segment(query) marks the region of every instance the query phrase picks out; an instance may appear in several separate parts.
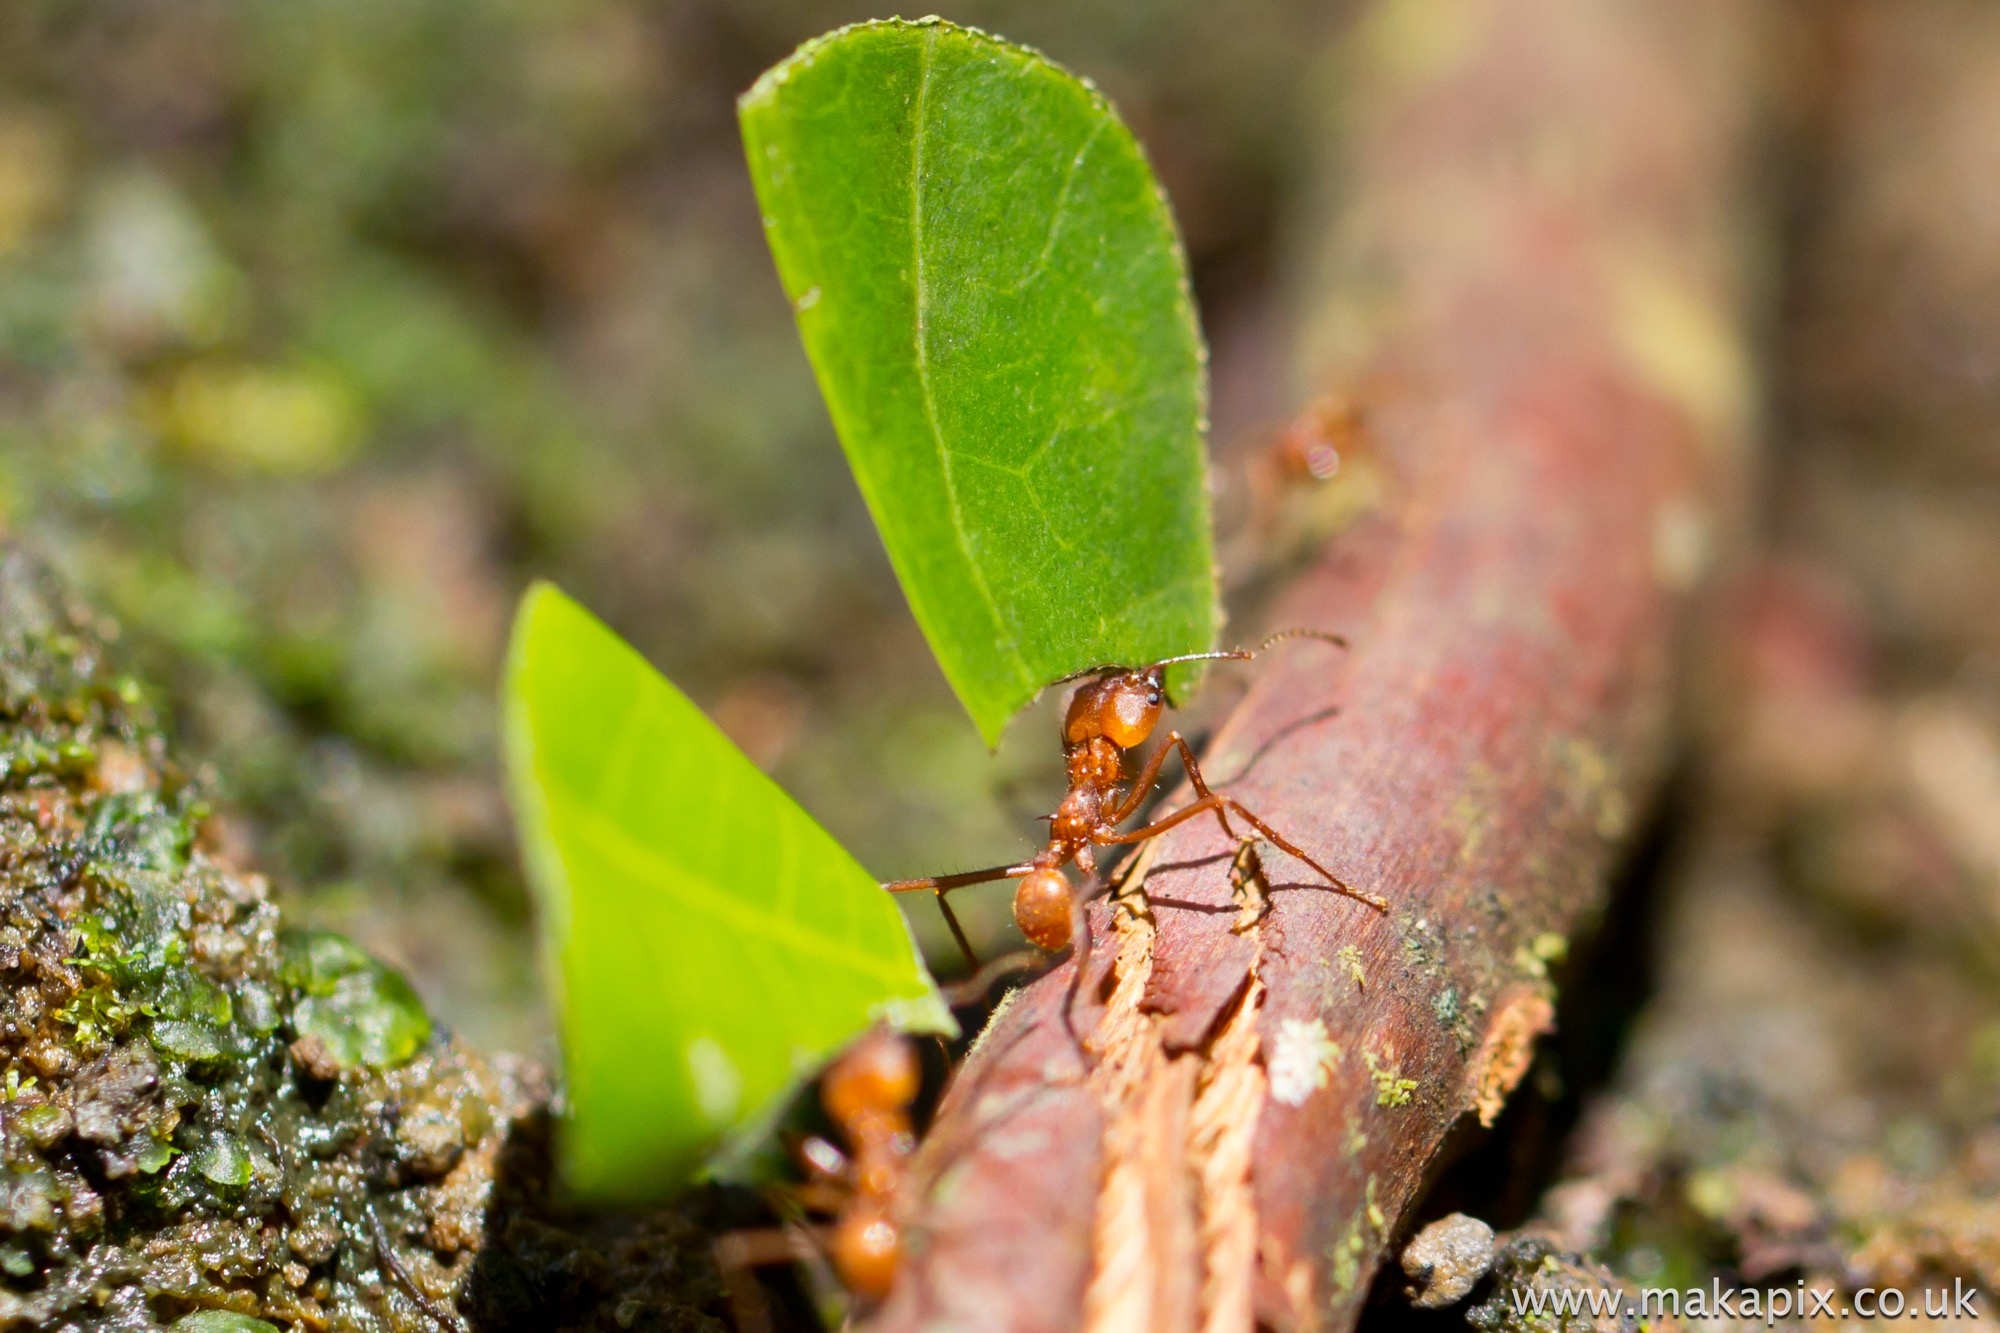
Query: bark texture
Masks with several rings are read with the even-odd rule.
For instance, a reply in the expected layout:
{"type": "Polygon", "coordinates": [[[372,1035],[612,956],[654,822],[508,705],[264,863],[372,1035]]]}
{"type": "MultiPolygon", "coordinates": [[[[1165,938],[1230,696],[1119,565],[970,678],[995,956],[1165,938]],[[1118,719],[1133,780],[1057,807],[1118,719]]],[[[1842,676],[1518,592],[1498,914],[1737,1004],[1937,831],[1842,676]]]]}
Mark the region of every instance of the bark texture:
{"type": "Polygon", "coordinates": [[[1679,629],[1733,522],[1753,403],[1735,260],[1742,242],[1739,178],[1753,76],[1745,7],[1716,0],[1674,6],[1397,0],[1366,10],[1325,65],[1333,159],[1299,347],[1310,384],[1358,405],[1360,426],[1342,441],[1375,498],[1280,597],[1269,622],[1340,630],[1353,652],[1295,643],[1259,662],[1251,691],[1208,748],[1208,775],[1356,886],[1389,899],[1387,915],[1312,887],[1309,871],[1268,848],[1255,874],[1210,820],[1182,826],[1133,861],[1120,908],[1099,907],[1075,1019],[1093,1055],[1086,1070],[1060,1023],[1068,966],[1020,994],[965,1064],[925,1146],[912,1212],[912,1259],[873,1328],[1223,1330],[1345,1328],[1456,1122],[1495,1116],[1553,1015],[1550,968],[1591,919],[1670,758],[1679,629]]]}

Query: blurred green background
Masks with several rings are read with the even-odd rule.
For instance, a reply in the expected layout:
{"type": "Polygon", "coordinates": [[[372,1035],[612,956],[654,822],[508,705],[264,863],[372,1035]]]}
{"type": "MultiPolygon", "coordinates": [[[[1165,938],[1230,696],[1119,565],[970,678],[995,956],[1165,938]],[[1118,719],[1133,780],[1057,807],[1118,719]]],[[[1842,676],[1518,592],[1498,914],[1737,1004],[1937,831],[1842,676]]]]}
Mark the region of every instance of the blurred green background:
{"type": "MultiPolygon", "coordinates": [[[[764,246],[734,127],[734,96],[805,37],[881,10],[747,0],[16,0],[0,9],[0,522],[60,564],[121,626],[124,652],[155,683],[225,807],[233,850],[274,879],[295,914],[346,931],[407,969],[445,1021],[484,1045],[532,1049],[546,1040],[520,879],[494,767],[494,681],[513,601],[529,577],[551,576],[641,647],[880,875],[914,874],[1011,858],[1027,847],[1059,781],[1049,717],[1020,722],[997,760],[985,752],[916,634],[827,423],[764,246]]],[[[1279,225],[1309,137],[1297,114],[1330,16],[1296,0],[1122,2],[950,5],[945,14],[1034,44],[1105,86],[1148,146],[1181,216],[1216,357],[1217,441],[1252,439],[1285,407],[1269,279],[1286,244],[1279,225]]],[[[967,907],[989,938],[1007,929],[1004,887],[967,907]]],[[[931,906],[911,911],[929,946],[944,942],[931,906]]]]}

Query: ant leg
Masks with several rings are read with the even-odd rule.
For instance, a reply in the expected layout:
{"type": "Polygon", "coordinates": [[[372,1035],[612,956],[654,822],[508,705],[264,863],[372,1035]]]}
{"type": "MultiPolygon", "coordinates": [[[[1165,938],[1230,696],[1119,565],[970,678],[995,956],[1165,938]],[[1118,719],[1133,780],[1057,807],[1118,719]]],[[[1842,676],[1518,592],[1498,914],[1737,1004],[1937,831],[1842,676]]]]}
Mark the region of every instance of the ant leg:
{"type": "Polygon", "coordinates": [[[1104,825],[1090,840],[1097,845],[1119,845],[1143,842],[1199,815],[1214,812],[1222,819],[1232,838],[1237,836],[1227,823],[1222,810],[1225,801],[1211,793],[1156,821],[1126,833],[1113,833],[1109,824],[1104,825]]]}
{"type": "MultiPolygon", "coordinates": [[[[1379,911],[1388,911],[1387,901],[1377,896],[1352,888],[1238,802],[1230,798],[1215,796],[1207,786],[1198,764],[1185,740],[1177,731],[1169,732],[1168,743],[1159,750],[1147,767],[1148,774],[1156,771],[1160,761],[1169,750],[1178,750],[1190,782],[1200,798],[1182,811],[1136,832],[1140,835],[1162,831],[1210,800],[1225,832],[1232,837],[1237,837],[1227,818],[1229,811],[1238,814],[1269,841],[1305,863],[1325,879],[1336,892],[1365,903],[1379,911]]],[[[1142,789],[1135,787],[1133,794],[1110,822],[1116,823],[1135,809],[1142,789]]],[[[1118,841],[1141,841],[1141,835],[1118,841]]]]}
{"type": "Polygon", "coordinates": [[[1225,805],[1232,809],[1269,841],[1306,864],[1327,880],[1333,891],[1366,904],[1385,914],[1389,908],[1387,900],[1376,895],[1355,889],[1334,875],[1301,849],[1278,833],[1268,824],[1239,803],[1227,798],[1218,798],[1225,805]]]}
{"type": "Polygon", "coordinates": [[[1074,1010],[1089,963],[1092,944],[1092,936],[1082,895],[1073,895],[1070,903],[1073,970],[1062,1004],[1062,1018],[1065,1029],[1077,1053],[1082,1070],[1087,1078],[1092,1066],[1091,1056],[1075,1026],[1074,1010]]]}
{"type": "Polygon", "coordinates": [[[761,1229],[726,1233],[713,1242],[713,1253],[735,1321],[747,1333],[769,1333],[772,1327],[770,1301],[753,1274],[756,1268],[804,1261],[811,1257],[811,1245],[791,1227],[770,1227],[761,1229]]]}
{"type": "Polygon", "coordinates": [[[1232,838],[1237,836],[1227,823],[1226,813],[1233,811],[1272,843],[1305,863],[1327,880],[1333,891],[1360,901],[1384,913],[1389,906],[1386,900],[1348,885],[1238,802],[1211,792],[1184,807],[1152,823],[1127,833],[1094,835],[1092,841],[1100,845],[1136,843],[1150,839],[1181,823],[1204,813],[1215,813],[1232,838]]]}
{"type": "Polygon", "coordinates": [[[1156,749],[1136,776],[1128,794],[1106,821],[1114,825],[1121,822],[1135,812],[1153,788],[1165,759],[1178,741],[1185,756],[1187,747],[1178,732],[1169,732],[1169,742],[1156,749]]]}
{"type": "MultiPolygon", "coordinates": [[[[1167,742],[1157,750],[1139,776],[1127,798],[1107,822],[1116,825],[1135,812],[1150,788],[1168,754],[1177,751],[1181,757],[1184,769],[1199,798],[1206,799],[1213,796],[1185,739],[1178,731],[1169,731],[1167,742]]],[[[1216,814],[1225,833],[1234,839],[1238,836],[1228,821],[1226,810],[1236,803],[1218,799],[1216,814]]]]}
{"type": "Polygon", "coordinates": [[[886,882],[882,886],[886,892],[898,893],[928,890],[935,892],[937,902],[951,932],[970,966],[977,971],[981,964],[954,912],[949,907],[945,895],[954,889],[1004,879],[1024,877],[1035,868],[1031,862],[947,875],[886,882]]]}
{"type": "Polygon", "coordinates": [[[976,971],[982,966],[975,951],[955,914],[942,894],[936,897],[937,904],[955,941],[960,949],[968,965],[976,971]]]}
{"type": "Polygon", "coordinates": [[[953,874],[885,882],[882,886],[885,891],[892,893],[932,890],[940,895],[961,887],[1025,876],[1035,868],[1033,861],[953,874]]]}
{"type": "Polygon", "coordinates": [[[945,999],[952,1008],[959,1008],[985,1003],[988,993],[999,979],[1011,973],[1030,971],[1044,963],[1046,956],[1035,950],[1019,950],[987,963],[968,979],[942,988],[945,999]]]}
{"type": "Polygon", "coordinates": [[[1229,809],[1242,810],[1237,803],[1217,796],[1208,788],[1195,757],[1183,736],[1177,730],[1168,732],[1167,741],[1153,755],[1134,783],[1132,791],[1105,823],[1112,827],[1136,811],[1170,752],[1179,752],[1185,772],[1198,798],[1178,811],[1130,833],[1113,837],[1093,837],[1092,841],[1100,844],[1142,842],[1200,813],[1213,811],[1227,837],[1241,840],[1227,818],[1229,809]]]}

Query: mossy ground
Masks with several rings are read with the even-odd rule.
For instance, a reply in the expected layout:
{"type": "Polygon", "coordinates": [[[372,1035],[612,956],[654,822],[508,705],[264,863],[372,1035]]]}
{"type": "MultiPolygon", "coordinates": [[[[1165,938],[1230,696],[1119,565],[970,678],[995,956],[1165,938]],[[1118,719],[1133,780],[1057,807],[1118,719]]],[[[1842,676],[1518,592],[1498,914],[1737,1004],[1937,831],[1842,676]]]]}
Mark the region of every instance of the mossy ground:
{"type": "Polygon", "coordinates": [[[209,808],[169,755],[141,686],[107,666],[100,626],[21,553],[0,550],[0,1062],[0,1327],[123,1329],[222,1327],[213,1311],[311,1330],[432,1330],[440,1328],[714,1328],[722,1297],[702,1233],[677,1212],[599,1224],[584,1235],[548,1208],[547,1085],[525,1061],[480,1058],[432,1026],[407,982],[334,935],[287,933],[262,877],[232,868],[207,842],[209,808]]]}

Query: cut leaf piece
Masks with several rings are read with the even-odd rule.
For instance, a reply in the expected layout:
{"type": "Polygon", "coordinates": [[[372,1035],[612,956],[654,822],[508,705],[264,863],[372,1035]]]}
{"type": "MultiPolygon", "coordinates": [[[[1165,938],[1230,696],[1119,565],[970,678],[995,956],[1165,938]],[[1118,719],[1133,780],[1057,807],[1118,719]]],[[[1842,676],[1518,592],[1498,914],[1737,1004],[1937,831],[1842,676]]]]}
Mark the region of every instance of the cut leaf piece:
{"type": "Polygon", "coordinates": [[[293,1024],[302,1040],[312,1043],[315,1061],[341,1069],[391,1069],[408,1061],[431,1035],[431,1023],[420,998],[404,977],[332,931],[294,932],[285,937],[285,980],[305,992],[294,1007],[293,1024]]]}
{"type": "Polygon", "coordinates": [[[1032,51],[936,19],[863,23],[812,41],[763,76],[738,105],[769,242],[837,431],[914,613],[952,685],[990,745],[1015,711],[1051,681],[1091,665],[1143,663],[1210,647],[1218,618],[1204,458],[1205,358],[1172,215],[1135,139],[1097,90],[1032,51]]]}
{"type": "Polygon", "coordinates": [[[727,1137],[755,1132],[793,1086],[878,1018],[909,1031],[955,1032],[953,1021],[923,965],[899,909],[868,872],[633,649],[571,599],[545,583],[529,590],[516,620],[505,686],[507,768],[524,855],[541,911],[545,955],[559,1011],[569,1114],[560,1145],[565,1179],[584,1198],[638,1202],[678,1188],[727,1137]]]}

